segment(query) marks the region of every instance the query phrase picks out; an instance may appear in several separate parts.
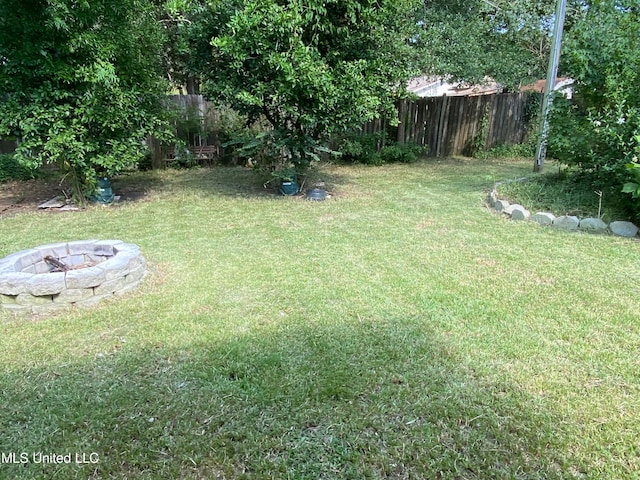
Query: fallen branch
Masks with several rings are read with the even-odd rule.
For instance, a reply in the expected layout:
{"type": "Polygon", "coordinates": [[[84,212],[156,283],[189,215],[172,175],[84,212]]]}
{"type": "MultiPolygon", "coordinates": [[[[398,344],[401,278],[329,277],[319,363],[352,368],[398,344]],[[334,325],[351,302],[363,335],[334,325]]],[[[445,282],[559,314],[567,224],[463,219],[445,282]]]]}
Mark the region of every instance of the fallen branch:
{"type": "Polygon", "coordinates": [[[45,256],[43,259],[45,263],[46,263],[56,271],[61,272],[66,272],[70,270],[71,268],[63,262],[51,256],[45,256]]]}

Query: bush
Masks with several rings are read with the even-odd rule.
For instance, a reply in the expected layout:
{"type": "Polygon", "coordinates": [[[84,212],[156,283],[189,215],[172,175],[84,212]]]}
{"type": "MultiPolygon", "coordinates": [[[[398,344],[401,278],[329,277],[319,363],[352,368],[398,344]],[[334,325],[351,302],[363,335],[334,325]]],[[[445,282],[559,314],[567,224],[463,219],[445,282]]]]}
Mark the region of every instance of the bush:
{"type": "Polygon", "coordinates": [[[505,145],[500,145],[492,148],[486,151],[480,151],[472,155],[476,158],[483,159],[501,158],[505,159],[529,157],[533,158],[536,154],[536,141],[530,140],[521,144],[505,145]]]}
{"type": "Polygon", "coordinates": [[[384,163],[413,163],[417,161],[419,157],[424,151],[424,149],[418,145],[410,144],[392,144],[386,146],[381,149],[380,154],[384,163]]]}
{"type": "Polygon", "coordinates": [[[339,142],[338,151],[343,161],[351,163],[360,163],[370,165],[379,165],[391,163],[412,163],[418,160],[421,155],[425,153],[424,147],[412,144],[399,144],[395,142],[389,142],[386,136],[382,133],[374,134],[362,134],[352,135],[344,138],[339,142]]]}
{"type": "Polygon", "coordinates": [[[0,182],[3,182],[11,180],[27,180],[36,178],[37,174],[37,170],[26,167],[19,163],[13,154],[0,154],[0,182]]]}
{"type": "Polygon", "coordinates": [[[338,151],[342,160],[348,163],[355,163],[379,165],[383,163],[381,157],[378,152],[378,147],[383,141],[383,136],[380,132],[375,134],[352,134],[345,137],[338,142],[338,151]]]}
{"type": "MultiPolygon", "coordinates": [[[[620,8],[616,2],[600,2],[585,11],[584,18],[573,27],[566,46],[566,73],[575,79],[575,93],[573,103],[557,98],[552,111],[548,147],[548,154],[569,166],[577,167],[583,175],[601,183],[622,190],[624,184],[634,180],[634,169],[628,169],[627,165],[634,163],[640,155],[640,95],[637,87],[640,64],[637,39],[640,34],[640,15],[637,10],[620,8]]],[[[632,197],[628,196],[628,204],[632,205],[632,197]]],[[[629,186],[626,191],[632,193],[629,186]]]]}

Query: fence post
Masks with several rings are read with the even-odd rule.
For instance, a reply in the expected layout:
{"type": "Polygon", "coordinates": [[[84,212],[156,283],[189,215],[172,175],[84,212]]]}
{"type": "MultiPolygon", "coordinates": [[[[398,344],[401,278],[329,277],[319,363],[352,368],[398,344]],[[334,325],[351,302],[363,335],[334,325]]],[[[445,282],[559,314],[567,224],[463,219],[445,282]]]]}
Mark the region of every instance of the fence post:
{"type": "Polygon", "coordinates": [[[398,111],[399,122],[397,132],[397,144],[405,144],[405,132],[407,117],[406,119],[407,113],[407,100],[400,100],[399,105],[399,113],[398,111]]]}

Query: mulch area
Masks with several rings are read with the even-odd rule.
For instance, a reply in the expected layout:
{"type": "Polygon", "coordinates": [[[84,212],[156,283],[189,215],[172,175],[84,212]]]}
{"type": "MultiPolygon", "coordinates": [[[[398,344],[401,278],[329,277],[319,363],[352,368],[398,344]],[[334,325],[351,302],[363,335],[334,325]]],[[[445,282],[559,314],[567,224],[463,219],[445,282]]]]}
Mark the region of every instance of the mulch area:
{"type": "MultiPolygon", "coordinates": [[[[38,212],[63,213],[56,209],[39,209],[38,206],[43,203],[56,197],[64,195],[63,189],[60,185],[59,180],[49,180],[35,179],[37,180],[17,181],[12,181],[0,183],[0,218],[11,216],[20,213],[40,211],[38,212]]],[[[133,201],[138,200],[144,197],[147,189],[145,185],[133,184],[124,183],[119,185],[115,193],[121,197],[121,201],[133,201]]]]}
{"type": "Polygon", "coordinates": [[[0,184],[0,216],[3,217],[20,213],[38,210],[37,206],[44,202],[62,194],[62,189],[57,181],[27,180],[29,181],[11,181],[0,184]]]}

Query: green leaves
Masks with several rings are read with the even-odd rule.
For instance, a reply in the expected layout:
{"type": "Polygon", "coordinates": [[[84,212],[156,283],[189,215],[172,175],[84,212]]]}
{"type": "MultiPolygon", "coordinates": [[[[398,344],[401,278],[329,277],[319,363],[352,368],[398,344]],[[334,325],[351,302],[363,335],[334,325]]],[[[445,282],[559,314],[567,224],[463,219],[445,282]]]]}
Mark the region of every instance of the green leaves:
{"type": "Polygon", "coordinates": [[[33,165],[55,163],[81,181],[78,190],[89,188],[97,173],[112,175],[137,162],[146,151],[143,143],[147,135],[163,130],[161,101],[167,87],[163,80],[159,53],[163,44],[156,6],[140,0],[99,0],[93,1],[55,0],[22,4],[16,0],[4,0],[1,6],[0,51],[4,52],[0,66],[0,86],[4,95],[0,97],[0,135],[16,135],[22,139],[16,155],[24,164],[33,165]]]}
{"type": "Polygon", "coordinates": [[[635,162],[631,162],[626,164],[626,168],[632,177],[635,181],[631,182],[627,182],[623,185],[622,192],[625,193],[631,193],[633,199],[640,199],[640,164],[635,162]]]}
{"type": "MultiPolygon", "coordinates": [[[[275,130],[269,144],[278,146],[271,150],[283,164],[289,162],[303,166],[318,158],[317,149],[328,136],[360,125],[368,120],[392,111],[397,91],[414,72],[414,59],[408,42],[416,30],[415,16],[411,19],[420,2],[402,0],[374,2],[369,0],[336,1],[298,0],[287,2],[249,0],[242,3],[212,39],[212,54],[207,68],[203,69],[206,93],[253,119],[264,116],[275,130]]],[[[228,10],[228,4],[220,3],[217,8],[228,10]]]]}
{"type": "MultiPolygon", "coordinates": [[[[421,23],[424,28],[414,41],[424,49],[423,66],[430,73],[463,82],[480,83],[488,76],[507,87],[514,88],[545,77],[549,54],[550,40],[556,0],[520,0],[516,1],[496,0],[475,0],[467,1],[434,0],[425,2],[424,14],[421,23]]],[[[586,2],[579,0],[569,0],[565,30],[570,32],[576,20],[581,17],[586,2]]]]}
{"type": "Polygon", "coordinates": [[[638,194],[637,186],[640,182],[635,164],[640,153],[640,94],[637,87],[640,68],[640,46],[637,41],[640,35],[640,19],[637,11],[622,9],[614,0],[606,0],[592,4],[584,13],[581,19],[574,24],[564,47],[564,71],[575,80],[574,88],[576,101],[572,103],[560,102],[553,111],[549,141],[549,154],[568,165],[580,167],[583,174],[599,182],[599,187],[610,185],[630,194],[635,198],[638,194]]]}

